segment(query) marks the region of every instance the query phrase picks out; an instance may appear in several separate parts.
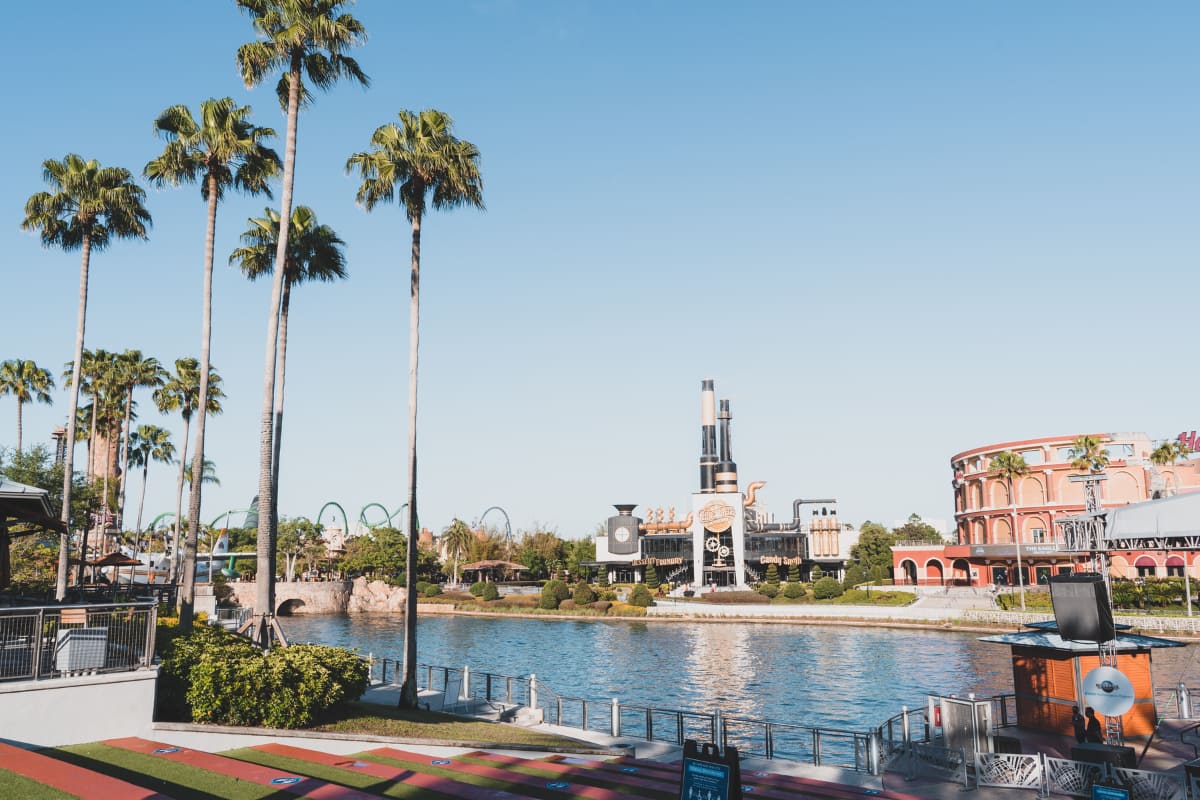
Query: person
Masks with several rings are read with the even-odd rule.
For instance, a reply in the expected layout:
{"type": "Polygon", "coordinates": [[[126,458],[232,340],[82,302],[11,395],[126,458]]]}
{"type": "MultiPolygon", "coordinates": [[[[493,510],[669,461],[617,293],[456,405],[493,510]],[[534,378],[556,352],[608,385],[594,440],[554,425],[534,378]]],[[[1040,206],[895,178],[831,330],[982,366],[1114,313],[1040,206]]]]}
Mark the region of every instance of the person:
{"type": "Polygon", "coordinates": [[[1104,739],[1102,728],[1093,708],[1087,706],[1085,713],[1087,719],[1086,728],[1086,742],[1103,743],[1104,739]]]}
{"type": "Polygon", "coordinates": [[[1084,743],[1086,739],[1086,720],[1077,705],[1072,708],[1072,715],[1071,719],[1075,737],[1078,743],[1084,743]]]}

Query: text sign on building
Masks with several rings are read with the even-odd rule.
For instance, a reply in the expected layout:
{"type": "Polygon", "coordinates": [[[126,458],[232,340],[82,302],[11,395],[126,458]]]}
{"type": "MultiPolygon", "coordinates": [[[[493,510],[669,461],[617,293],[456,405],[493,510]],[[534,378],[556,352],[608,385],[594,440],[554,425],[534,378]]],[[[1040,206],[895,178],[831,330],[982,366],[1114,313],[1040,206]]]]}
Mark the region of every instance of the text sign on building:
{"type": "Polygon", "coordinates": [[[728,504],[717,499],[706,504],[700,509],[699,518],[705,528],[715,533],[722,533],[730,529],[735,515],[734,509],[728,504]]]}
{"type": "Polygon", "coordinates": [[[1113,667],[1101,666],[1090,671],[1082,679],[1083,698],[1086,704],[1105,716],[1121,716],[1132,708],[1135,698],[1132,684],[1128,677],[1113,667]]]}

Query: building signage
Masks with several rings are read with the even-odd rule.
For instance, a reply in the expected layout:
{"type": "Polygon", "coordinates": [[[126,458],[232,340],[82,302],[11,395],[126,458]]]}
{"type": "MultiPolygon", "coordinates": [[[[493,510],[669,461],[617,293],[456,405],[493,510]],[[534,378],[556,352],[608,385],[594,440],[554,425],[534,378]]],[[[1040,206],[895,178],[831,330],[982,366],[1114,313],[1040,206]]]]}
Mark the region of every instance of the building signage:
{"type": "Polygon", "coordinates": [[[1101,666],[1090,671],[1082,678],[1083,700],[1099,713],[1108,716],[1120,716],[1128,712],[1132,707],[1135,699],[1133,686],[1128,677],[1113,667],[1101,666]]]}
{"type": "Polygon", "coordinates": [[[633,566],[643,566],[647,565],[664,566],[670,566],[681,565],[685,563],[684,559],[680,557],[668,558],[651,558],[634,560],[629,563],[633,566]]]}
{"type": "Polygon", "coordinates": [[[717,500],[713,500],[702,507],[699,512],[699,518],[704,527],[713,533],[723,533],[731,528],[735,513],[734,509],[727,503],[717,500]]]}
{"type": "Polygon", "coordinates": [[[1181,432],[1177,437],[1178,442],[1186,446],[1192,451],[1200,450],[1200,439],[1194,429],[1189,433],[1181,432]]]}
{"type": "Polygon", "coordinates": [[[798,557],[762,556],[759,560],[761,564],[794,565],[799,565],[803,563],[802,558],[798,557]]]}

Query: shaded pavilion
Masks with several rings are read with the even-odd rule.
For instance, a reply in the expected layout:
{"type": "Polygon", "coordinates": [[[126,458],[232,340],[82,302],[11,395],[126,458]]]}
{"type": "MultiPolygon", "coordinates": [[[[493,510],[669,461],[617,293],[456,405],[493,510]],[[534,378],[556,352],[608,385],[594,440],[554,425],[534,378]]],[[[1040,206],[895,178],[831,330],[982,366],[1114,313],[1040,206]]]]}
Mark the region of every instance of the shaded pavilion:
{"type": "Polygon", "coordinates": [[[33,534],[40,530],[61,533],[66,531],[66,526],[61,520],[54,518],[47,490],[18,483],[0,475],[0,590],[7,589],[11,583],[10,548],[12,537],[33,534]],[[20,529],[14,530],[13,525],[20,529]]]}
{"type": "Polygon", "coordinates": [[[474,572],[476,581],[497,582],[508,579],[512,579],[521,572],[529,572],[529,568],[521,564],[503,560],[485,560],[462,565],[460,569],[466,581],[468,574],[474,572]]]}

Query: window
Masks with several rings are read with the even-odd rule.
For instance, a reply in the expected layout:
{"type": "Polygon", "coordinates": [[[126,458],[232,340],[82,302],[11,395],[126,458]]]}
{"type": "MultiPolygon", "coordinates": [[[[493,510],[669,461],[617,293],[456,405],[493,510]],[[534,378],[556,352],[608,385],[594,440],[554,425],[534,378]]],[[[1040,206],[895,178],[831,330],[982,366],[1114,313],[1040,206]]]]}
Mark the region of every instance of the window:
{"type": "Polygon", "coordinates": [[[1110,460],[1124,460],[1133,456],[1134,448],[1132,444],[1111,444],[1105,448],[1110,460]]]}
{"type": "Polygon", "coordinates": [[[1030,530],[1032,543],[1046,543],[1046,533],[1044,528],[1031,528],[1030,530]]]}
{"type": "Polygon", "coordinates": [[[1148,566],[1138,565],[1137,568],[1138,575],[1140,578],[1155,577],[1156,573],[1156,566],[1148,566]]]}
{"type": "Polygon", "coordinates": [[[1168,577],[1176,577],[1180,578],[1184,577],[1184,565],[1173,565],[1167,565],[1166,570],[1168,577]]]}

